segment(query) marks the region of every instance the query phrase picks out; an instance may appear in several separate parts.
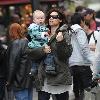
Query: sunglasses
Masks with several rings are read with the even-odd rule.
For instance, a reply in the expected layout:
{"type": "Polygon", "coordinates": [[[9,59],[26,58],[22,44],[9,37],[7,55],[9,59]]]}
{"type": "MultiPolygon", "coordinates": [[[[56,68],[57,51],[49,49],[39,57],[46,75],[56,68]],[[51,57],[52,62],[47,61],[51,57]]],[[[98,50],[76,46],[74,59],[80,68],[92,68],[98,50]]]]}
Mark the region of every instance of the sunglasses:
{"type": "Polygon", "coordinates": [[[60,18],[59,15],[51,15],[50,14],[49,19],[51,18],[55,19],[59,19],[60,18]]]}

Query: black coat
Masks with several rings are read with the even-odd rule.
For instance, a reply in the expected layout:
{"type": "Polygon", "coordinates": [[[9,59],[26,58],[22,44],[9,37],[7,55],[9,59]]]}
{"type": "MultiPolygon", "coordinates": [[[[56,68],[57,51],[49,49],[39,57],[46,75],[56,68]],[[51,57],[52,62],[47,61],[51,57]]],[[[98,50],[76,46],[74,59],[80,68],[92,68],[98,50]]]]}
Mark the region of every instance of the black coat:
{"type": "Polygon", "coordinates": [[[1,41],[0,42],[0,78],[4,78],[5,80],[6,76],[6,68],[7,70],[6,61],[6,50],[7,49],[3,48],[3,45],[1,41]]]}
{"type": "Polygon", "coordinates": [[[7,80],[9,84],[14,86],[16,90],[17,89],[20,89],[31,88],[32,84],[32,83],[31,79],[29,75],[31,67],[31,62],[27,55],[26,50],[28,42],[28,40],[26,39],[18,39],[16,40],[11,42],[9,46],[8,47],[8,55],[7,60],[8,72],[8,76],[7,80]]]}

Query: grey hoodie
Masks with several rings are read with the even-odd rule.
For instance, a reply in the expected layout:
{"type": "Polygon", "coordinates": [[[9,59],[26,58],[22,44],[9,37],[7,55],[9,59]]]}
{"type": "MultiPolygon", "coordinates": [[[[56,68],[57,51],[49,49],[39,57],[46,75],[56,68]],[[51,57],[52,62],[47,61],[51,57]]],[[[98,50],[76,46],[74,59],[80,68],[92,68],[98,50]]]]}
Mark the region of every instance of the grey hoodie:
{"type": "Polygon", "coordinates": [[[87,39],[85,31],[82,29],[82,27],[77,24],[72,25],[71,28],[76,32],[72,34],[71,41],[73,49],[72,55],[71,56],[69,60],[69,62],[70,66],[79,65],[80,66],[84,66],[82,65],[87,66],[93,64],[93,56],[89,48],[87,39]]]}

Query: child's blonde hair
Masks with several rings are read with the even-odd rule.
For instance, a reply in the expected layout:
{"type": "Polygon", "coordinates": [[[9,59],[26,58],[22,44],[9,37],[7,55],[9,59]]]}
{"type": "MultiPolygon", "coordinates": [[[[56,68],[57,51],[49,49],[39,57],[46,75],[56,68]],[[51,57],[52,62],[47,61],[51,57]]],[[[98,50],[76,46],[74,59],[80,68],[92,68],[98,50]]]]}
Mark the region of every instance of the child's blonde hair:
{"type": "Polygon", "coordinates": [[[45,17],[45,15],[43,11],[41,10],[35,10],[33,13],[33,18],[34,20],[34,16],[38,13],[40,13],[44,14],[45,17]]]}

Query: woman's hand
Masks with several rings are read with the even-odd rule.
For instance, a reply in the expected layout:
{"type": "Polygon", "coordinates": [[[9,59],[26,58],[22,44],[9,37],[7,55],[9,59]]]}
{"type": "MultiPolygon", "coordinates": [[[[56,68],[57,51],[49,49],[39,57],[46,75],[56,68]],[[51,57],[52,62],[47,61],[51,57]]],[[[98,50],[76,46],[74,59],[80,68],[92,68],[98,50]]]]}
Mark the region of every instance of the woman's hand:
{"type": "Polygon", "coordinates": [[[45,53],[51,53],[51,51],[50,46],[46,45],[45,46],[43,50],[45,53]]]}
{"type": "Polygon", "coordinates": [[[63,36],[62,32],[58,32],[58,33],[56,37],[57,42],[59,42],[63,40],[63,36]]]}

